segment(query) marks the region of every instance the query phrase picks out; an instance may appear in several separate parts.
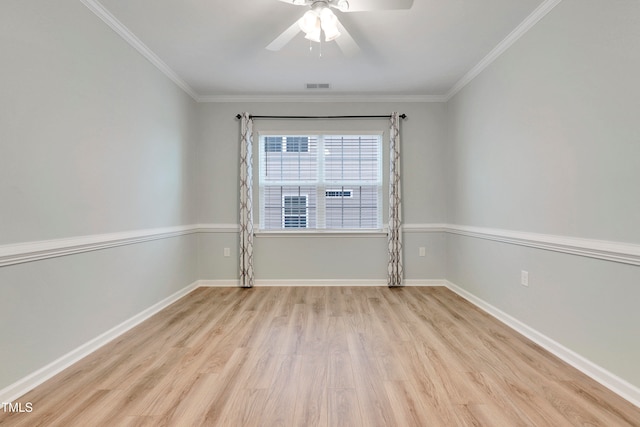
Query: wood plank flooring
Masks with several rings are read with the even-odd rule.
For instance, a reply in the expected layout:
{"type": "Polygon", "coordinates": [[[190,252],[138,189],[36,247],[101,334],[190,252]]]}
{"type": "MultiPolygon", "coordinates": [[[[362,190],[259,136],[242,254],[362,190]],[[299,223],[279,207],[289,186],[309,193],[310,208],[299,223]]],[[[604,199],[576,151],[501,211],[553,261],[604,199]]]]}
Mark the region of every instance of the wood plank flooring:
{"type": "Polygon", "coordinates": [[[0,413],[0,426],[23,426],[441,426],[640,426],[640,409],[627,402],[443,287],[410,287],[394,289],[383,287],[277,287],[248,289],[230,288],[200,288],[17,400],[32,403],[32,413],[0,413]]]}

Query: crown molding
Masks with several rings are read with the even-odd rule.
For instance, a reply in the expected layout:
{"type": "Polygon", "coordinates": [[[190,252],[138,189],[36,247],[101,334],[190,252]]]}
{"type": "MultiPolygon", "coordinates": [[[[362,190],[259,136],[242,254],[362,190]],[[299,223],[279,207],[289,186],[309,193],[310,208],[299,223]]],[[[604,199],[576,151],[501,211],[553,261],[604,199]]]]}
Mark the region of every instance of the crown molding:
{"type": "Polygon", "coordinates": [[[447,93],[444,97],[445,102],[449,100],[474,79],[526,33],[539,21],[550,12],[553,8],[559,4],[562,0],[546,0],[537,8],[523,21],[504,39],[497,45],[477,64],[462,77],[447,93]]]}
{"type": "Polygon", "coordinates": [[[143,56],[192,98],[197,101],[198,97],[197,93],[164,62],[148,47],[123,24],[114,16],[100,3],[96,0],[79,0],[82,3],[143,56]]]}
{"type": "Polygon", "coordinates": [[[408,102],[423,103],[435,103],[444,102],[447,100],[445,95],[368,95],[364,94],[358,95],[321,95],[293,94],[291,95],[216,95],[200,96],[195,99],[201,103],[251,103],[272,102],[319,103],[356,103],[358,102],[369,103],[408,102]]]}
{"type": "Polygon", "coordinates": [[[355,103],[360,102],[373,103],[397,102],[440,103],[447,102],[476,77],[548,13],[563,0],[546,0],[537,8],[477,64],[470,70],[444,95],[386,95],[382,94],[328,95],[293,94],[265,95],[201,95],[195,92],[189,85],[97,0],[79,0],[83,4],[177,85],[198,103],[286,102],[333,103],[355,103]]]}

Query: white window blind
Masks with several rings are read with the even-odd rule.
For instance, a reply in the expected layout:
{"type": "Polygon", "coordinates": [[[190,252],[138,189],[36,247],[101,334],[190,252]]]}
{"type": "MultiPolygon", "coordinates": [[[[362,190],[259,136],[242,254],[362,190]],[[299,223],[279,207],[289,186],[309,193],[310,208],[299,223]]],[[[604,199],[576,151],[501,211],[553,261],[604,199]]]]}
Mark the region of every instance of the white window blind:
{"type": "Polygon", "coordinates": [[[300,229],[381,229],[382,176],[381,135],[270,135],[260,137],[259,154],[260,229],[268,230],[281,229],[291,230],[300,229]]]}

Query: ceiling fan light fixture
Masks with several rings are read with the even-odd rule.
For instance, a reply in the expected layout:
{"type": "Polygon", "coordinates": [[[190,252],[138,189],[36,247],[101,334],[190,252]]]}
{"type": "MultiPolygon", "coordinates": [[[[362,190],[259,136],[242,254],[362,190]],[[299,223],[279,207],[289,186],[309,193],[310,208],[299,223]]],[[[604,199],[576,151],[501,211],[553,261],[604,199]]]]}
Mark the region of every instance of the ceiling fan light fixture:
{"type": "Polygon", "coordinates": [[[315,12],[311,10],[309,10],[302,16],[298,22],[300,29],[307,34],[314,32],[320,32],[320,25],[319,18],[315,12]]]}
{"type": "Polygon", "coordinates": [[[341,33],[336,29],[334,31],[330,32],[325,32],[325,41],[328,42],[332,41],[339,37],[341,33]]]}
{"type": "Polygon", "coordinates": [[[305,34],[305,38],[312,41],[320,43],[323,32],[326,43],[332,41],[341,35],[338,26],[338,19],[331,9],[326,6],[326,2],[320,1],[314,2],[313,9],[307,11],[298,21],[298,26],[305,34]]]}
{"type": "Polygon", "coordinates": [[[347,12],[349,9],[349,4],[347,0],[338,0],[336,4],[337,9],[341,11],[342,12],[347,12]]]}
{"type": "Polygon", "coordinates": [[[325,41],[329,42],[337,38],[340,34],[337,24],[338,24],[338,20],[334,13],[328,8],[323,8],[320,13],[321,28],[325,34],[325,41]]]}
{"type": "Polygon", "coordinates": [[[322,27],[325,35],[325,41],[328,42],[333,40],[340,36],[340,33],[337,27],[337,26],[334,25],[327,28],[322,27]]]}
{"type": "Polygon", "coordinates": [[[311,41],[320,43],[321,41],[321,33],[319,28],[318,30],[306,33],[305,38],[311,41]]]}

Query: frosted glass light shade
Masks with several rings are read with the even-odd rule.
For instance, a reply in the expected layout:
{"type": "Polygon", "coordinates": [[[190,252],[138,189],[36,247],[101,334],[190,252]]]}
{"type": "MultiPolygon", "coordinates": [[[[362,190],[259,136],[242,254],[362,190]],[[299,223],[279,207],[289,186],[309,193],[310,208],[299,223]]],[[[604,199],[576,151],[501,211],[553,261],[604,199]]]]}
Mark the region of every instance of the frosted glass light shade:
{"type": "Polygon", "coordinates": [[[309,9],[302,17],[298,22],[300,29],[307,34],[315,31],[320,29],[320,20],[317,14],[313,11],[309,9]]]}

